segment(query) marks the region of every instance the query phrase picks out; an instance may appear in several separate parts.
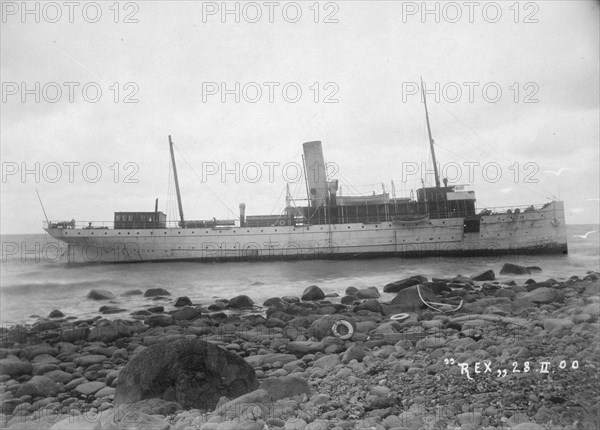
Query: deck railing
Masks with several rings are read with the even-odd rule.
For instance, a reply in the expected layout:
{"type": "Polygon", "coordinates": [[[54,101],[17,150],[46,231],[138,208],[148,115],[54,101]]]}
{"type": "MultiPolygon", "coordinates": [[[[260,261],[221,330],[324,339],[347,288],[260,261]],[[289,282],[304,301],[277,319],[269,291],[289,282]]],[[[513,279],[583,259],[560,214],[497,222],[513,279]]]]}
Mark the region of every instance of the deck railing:
{"type": "MultiPolygon", "coordinates": [[[[72,229],[97,230],[114,229],[114,221],[79,221],[74,220],[68,220],[43,222],[43,228],[72,229]]],[[[550,203],[543,204],[492,207],[483,206],[477,207],[475,213],[478,215],[485,215],[515,213],[524,213],[541,210],[548,206],[550,203]]],[[[402,216],[399,218],[395,217],[390,213],[381,213],[367,216],[343,216],[338,218],[337,223],[343,223],[356,222],[373,223],[395,221],[402,221],[402,216]]],[[[158,228],[155,222],[135,222],[135,227],[125,229],[154,229],[158,228]]],[[[192,227],[199,229],[205,228],[227,229],[225,228],[239,227],[239,221],[232,225],[220,225],[201,227],[192,227]]],[[[178,228],[180,225],[180,221],[166,221],[165,228],[178,228]]],[[[296,225],[302,225],[302,217],[296,217],[296,225]]],[[[439,218],[441,214],[430,213],[430,218],[439,218]]],[[[443,217],[451,218],[454,215],[450,213],[445,213],[443,217]]],[[[314,224],[315,220],[311,219],[308,224],[314,224]]],[[[405,220],[407,223],[411,220],[405,220]]]]}

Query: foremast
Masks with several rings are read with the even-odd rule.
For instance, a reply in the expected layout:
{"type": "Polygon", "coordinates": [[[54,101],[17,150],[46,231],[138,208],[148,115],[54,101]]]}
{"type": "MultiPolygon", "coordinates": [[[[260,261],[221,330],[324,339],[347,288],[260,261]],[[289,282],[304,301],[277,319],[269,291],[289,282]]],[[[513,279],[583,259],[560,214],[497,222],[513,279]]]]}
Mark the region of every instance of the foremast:
{"type": "Polygon", "coordinates": [[[434,146],[434,140],[432,136],[430,124],[427,107],[426,100],[426,95],[422,78],[421,79],[421,88],[423,96],[424,107],[425,109],[426,121],[428,133],[433,166],[435,178],[436,187],[440,189],[440,181],[438,172],[434,146]]]}
{"type": "Polygon", "coordinates": [[[174,179],[176,189],[176,193],[177,199],[180,218],[180,227],[185,229],[185,223],[181,197],[180,192],[177,170],[175,160],[173,147],[173,143],[170,135],[168,136],[169,142],[171,159],[172,163],[174,179]]]}

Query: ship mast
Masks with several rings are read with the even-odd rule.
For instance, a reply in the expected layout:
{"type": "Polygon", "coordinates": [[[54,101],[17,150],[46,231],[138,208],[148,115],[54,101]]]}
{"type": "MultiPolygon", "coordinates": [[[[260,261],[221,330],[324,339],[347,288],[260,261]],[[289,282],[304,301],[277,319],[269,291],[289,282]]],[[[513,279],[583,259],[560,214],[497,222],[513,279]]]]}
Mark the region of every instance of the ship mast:
{"type": "Polygon", "coordinates": [[[426,96],[423,81],[421,77],[421,89],[422,91],[425,110],[427,127],[429,139],[430,147],[435,178],[436,187],[440,189],[440,182],[438,173],[434,147],[434,140],[432,137],[426,102],[426,96]]]}
{"type": "Polygon", "coordinates": [[[170,135],[168,135],[169,141],[171,158],[173,169],[174,179],[176,190],[177,199],[179,212],[180,216],[180,223],[182,228],[185,228],[185,224],[181,198],[179,185],[177,172],[175,160],[173,147],[173,143],[170,135]]]}

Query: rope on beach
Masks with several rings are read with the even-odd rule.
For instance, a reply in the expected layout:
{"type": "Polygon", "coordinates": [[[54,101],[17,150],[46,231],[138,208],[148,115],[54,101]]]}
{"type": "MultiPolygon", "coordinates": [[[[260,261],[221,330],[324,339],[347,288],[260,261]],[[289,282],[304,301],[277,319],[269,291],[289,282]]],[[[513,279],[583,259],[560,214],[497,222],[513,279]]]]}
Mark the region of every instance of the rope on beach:
{"type": "Polygon", "coordinates": [[[426,302],[422,296],[420,289],[420,285],[418,283],[417,285],[417,289],[419,297],[423,303],[424,304],[428,307],[436,311],[441,312],[455,312],[459,310],[462,306],[463,305],[463,301],[461,298],[460,304],[455,309],[449,308],[448,304],[432,302],[426,302]],[[441,307],[437,308],[431,305],[436,305],[441,307]]]}

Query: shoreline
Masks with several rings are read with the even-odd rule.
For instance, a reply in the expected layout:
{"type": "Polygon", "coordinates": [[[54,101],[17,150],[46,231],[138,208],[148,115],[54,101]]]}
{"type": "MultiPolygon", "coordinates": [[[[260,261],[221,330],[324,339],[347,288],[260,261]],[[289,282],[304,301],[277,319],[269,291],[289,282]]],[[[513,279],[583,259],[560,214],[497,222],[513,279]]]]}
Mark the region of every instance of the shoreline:
{"type": "Polygon", "coordinates": [[[118,428],[204,429],[279,428],[303,430],[368,428],[447,429],[467,428],[562,429],[597,428],[600,408],[599,274],[593,271],[564,281],[544,280],[543,272],[510,264],[502,267],[520,278],[519,270],[528,270],[531,280],[498,282],[491,270],[472,278],[461,276],[436,279],[414,276],[393,283],[360,289],[349,287],[342,298],[326,297],[317,285],[309,287],[298,297],[271,298],[257,307],[248,296],[238,296],[202,306],[161,289],[133,290],[128,294],[144,296],[150,306],[132,312],[126,319],[110,320],[102,317],[120,312],[114,293],[92,289],[87,300],[97,300],[100,315],[89,319],[65,318],[59,310],[31,325],[18,325],[0,330],[0,427],[9,429],[118,428]],[[208,343],[244,361],[260,385],[240,396],[221,398],[216,404],[210,403],[182,406],[184,395],[175,394],[152,401],[148,399],[132,403],[117,401],[125,386],[123,369],[165,344],[183,347],[208,343]],[[396,294],[391,301],[381,300],[383,292],[396,294]],[[338,337],[331,330],[340,319],[348,326],[337,326],[338,337]],[[406,314],[404,319],[392,322],[391,315],[406,314]]]}

